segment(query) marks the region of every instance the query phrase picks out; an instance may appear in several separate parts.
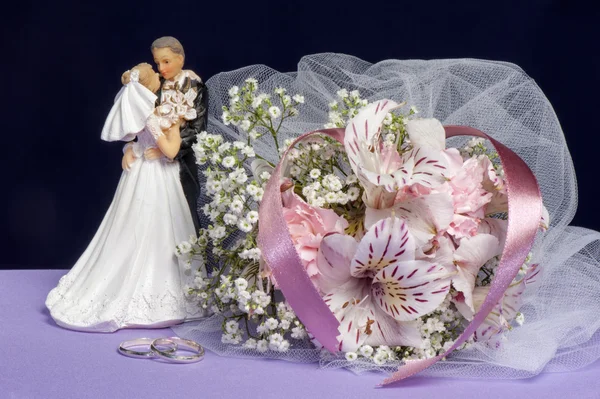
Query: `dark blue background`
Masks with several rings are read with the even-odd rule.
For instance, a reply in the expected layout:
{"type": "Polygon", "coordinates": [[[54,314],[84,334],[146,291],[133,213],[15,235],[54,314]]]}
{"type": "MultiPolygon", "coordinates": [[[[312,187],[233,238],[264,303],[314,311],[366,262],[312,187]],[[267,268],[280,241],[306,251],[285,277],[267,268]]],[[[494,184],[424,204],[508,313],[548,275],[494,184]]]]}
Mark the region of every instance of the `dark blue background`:
{"type": "Polygon", "coordinates": [[[327,51],[349,53],[374,63],[388,58],[408,59],[456,58],[467,57],[508,61],[518,64],[538,83],[553,105],[564,130],[575,163],[580,193],[579,209],[573,224],[600,230],[596,193],[598,182],[598,97],[600,70],[598,12],[576,1],[406,1],[366,2],[175,1],[149,1],[133,4],[126,2],[47,2],[19,3],[3,11],[1,120],[3,131],[1,218],[1,268],[70,268],[89,243],[111,201],[120,174],[121,144],[100,141],[100,131],[119,86],[120,73],[141,61],[152,62],[149,46],[154,39],[167,34],[179,38],[186,51],[186,67],[197,72],[204,80],[217,73],[260,62],[281,71],[294,71],[301,55],[327,51]]]}

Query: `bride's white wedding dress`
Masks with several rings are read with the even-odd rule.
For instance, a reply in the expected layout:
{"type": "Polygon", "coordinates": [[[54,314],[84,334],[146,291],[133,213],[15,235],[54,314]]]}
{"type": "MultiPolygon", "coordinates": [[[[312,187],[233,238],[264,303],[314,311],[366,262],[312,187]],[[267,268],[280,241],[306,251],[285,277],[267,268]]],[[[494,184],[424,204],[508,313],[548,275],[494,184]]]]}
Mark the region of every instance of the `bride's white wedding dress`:
{"type": "Polygon", "coordinates": [[[122,173],[114,198],[97,232],[88,247],[70,271],[60,279],[58,286],[48,294],[46,305],[57,324],[65,328],[83,331],[110,332],[123,328],[142,327],[165,327],[201,316],[199,305],[186,296],[186,285],[190,285],[193,274],[173,253],[177,244],[188,239],[195,231],[191,215],[179,179],[179,162],[169,162],[166,158],[148,161],[143,156],[143,151],[150,147],[156,147],[156,138],[162,133],[158,125],[149,123],[139,135],[135,148],[138,157],[129,170],[122,173]]]}

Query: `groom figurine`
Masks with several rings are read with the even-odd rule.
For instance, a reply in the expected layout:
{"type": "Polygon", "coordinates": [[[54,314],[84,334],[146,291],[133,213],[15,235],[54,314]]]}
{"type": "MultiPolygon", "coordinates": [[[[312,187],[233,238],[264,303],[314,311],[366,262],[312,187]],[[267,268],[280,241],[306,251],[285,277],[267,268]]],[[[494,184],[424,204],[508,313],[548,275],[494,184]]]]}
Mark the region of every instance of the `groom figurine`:
{"type": "MultiPolygon", "coordinates": [[[[156,107],[160,105],[165,97],[178,91],[184,94],[193,89],[197,94],[193,104],[196,111],[196,119],[185,121],[180,130],[181,140],[181,147],[174,160],[180,163],[180,180],[193,220],[196,232],[200,229],[197,213],[197,201],[199,194],[198,169],[192,147],[196,140],[196,135],[206,129],[207,123],[208,94],[207,89],[198,76],[192,70],[183,70],[185,55],[181,43],[174,37],[166,36],[155,40],[152,44],[151,49],[160,77],[161,84],[157,94],[156,107]]],[[[164,156],[159,148],[150,148],[144,154],[147,160],[156,159],[164,156]]],[[[129,147],[126,151],[131,151],[129,147]]]]}

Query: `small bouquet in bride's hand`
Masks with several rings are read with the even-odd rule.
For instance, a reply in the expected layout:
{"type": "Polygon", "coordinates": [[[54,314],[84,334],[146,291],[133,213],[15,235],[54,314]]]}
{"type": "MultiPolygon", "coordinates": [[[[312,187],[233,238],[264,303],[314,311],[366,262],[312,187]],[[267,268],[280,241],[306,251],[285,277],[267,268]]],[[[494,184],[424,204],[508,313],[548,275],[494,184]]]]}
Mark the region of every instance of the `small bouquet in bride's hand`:
{"type": "Polygon", "coordinates": [[[205,179],[200,236],[177,246],[176,254],[183,258],[200,260],[205,267],[187,293],[214,315],[195,324],[175,327],[177,334],[197,340],[211,350],[228,356],[264,356],[294,361],[319,361],[323,367],[345,367],[354,371],[379,370],[394,374],[385,383],[397,381],[424,370],[433,375],[476,377],[525,377],[547,369],[566,367],[561,350],[577,351],[600,326],[587,324],[597,305],[597,284],[583,275],[598,276],[593,234],[567,228],[575,203],[574,177],[560,128],[545,97],[523,72],[509,65],[478,60],[404,61],[390,60],[374,66],[350,56],[326,54],[304,57],[297,73],[282,74],[260,65],[212,77],[207,84],[213,92],[208,132],[200,133],[194,151],[205,179]]]}
{"type": "Polygon", "coordinates": [[[197,92],[191,87],[185,94],[180,91],[170,91],[164,94],[162,103],[156,109],[156,113],[160,121],[160,127],[163,129],[168,129],[174,124],[179,122],[182,120],[189,121],[194,119],[198,116],[194,107],[194,101],[197,96],[197,92]]]}

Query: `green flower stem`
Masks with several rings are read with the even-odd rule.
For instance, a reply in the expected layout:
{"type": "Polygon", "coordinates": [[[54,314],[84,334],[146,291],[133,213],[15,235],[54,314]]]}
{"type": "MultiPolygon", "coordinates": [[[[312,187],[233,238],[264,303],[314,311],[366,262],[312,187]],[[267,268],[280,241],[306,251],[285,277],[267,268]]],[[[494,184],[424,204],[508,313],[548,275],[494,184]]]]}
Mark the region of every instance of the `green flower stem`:
{"type": "Polygon", "coordinates": [[[274,167],[276,166],[261,156],[257,154],[256,153],[255,158],[262,160],[263,160],[269,164],[270,166],[274,167]]]}

